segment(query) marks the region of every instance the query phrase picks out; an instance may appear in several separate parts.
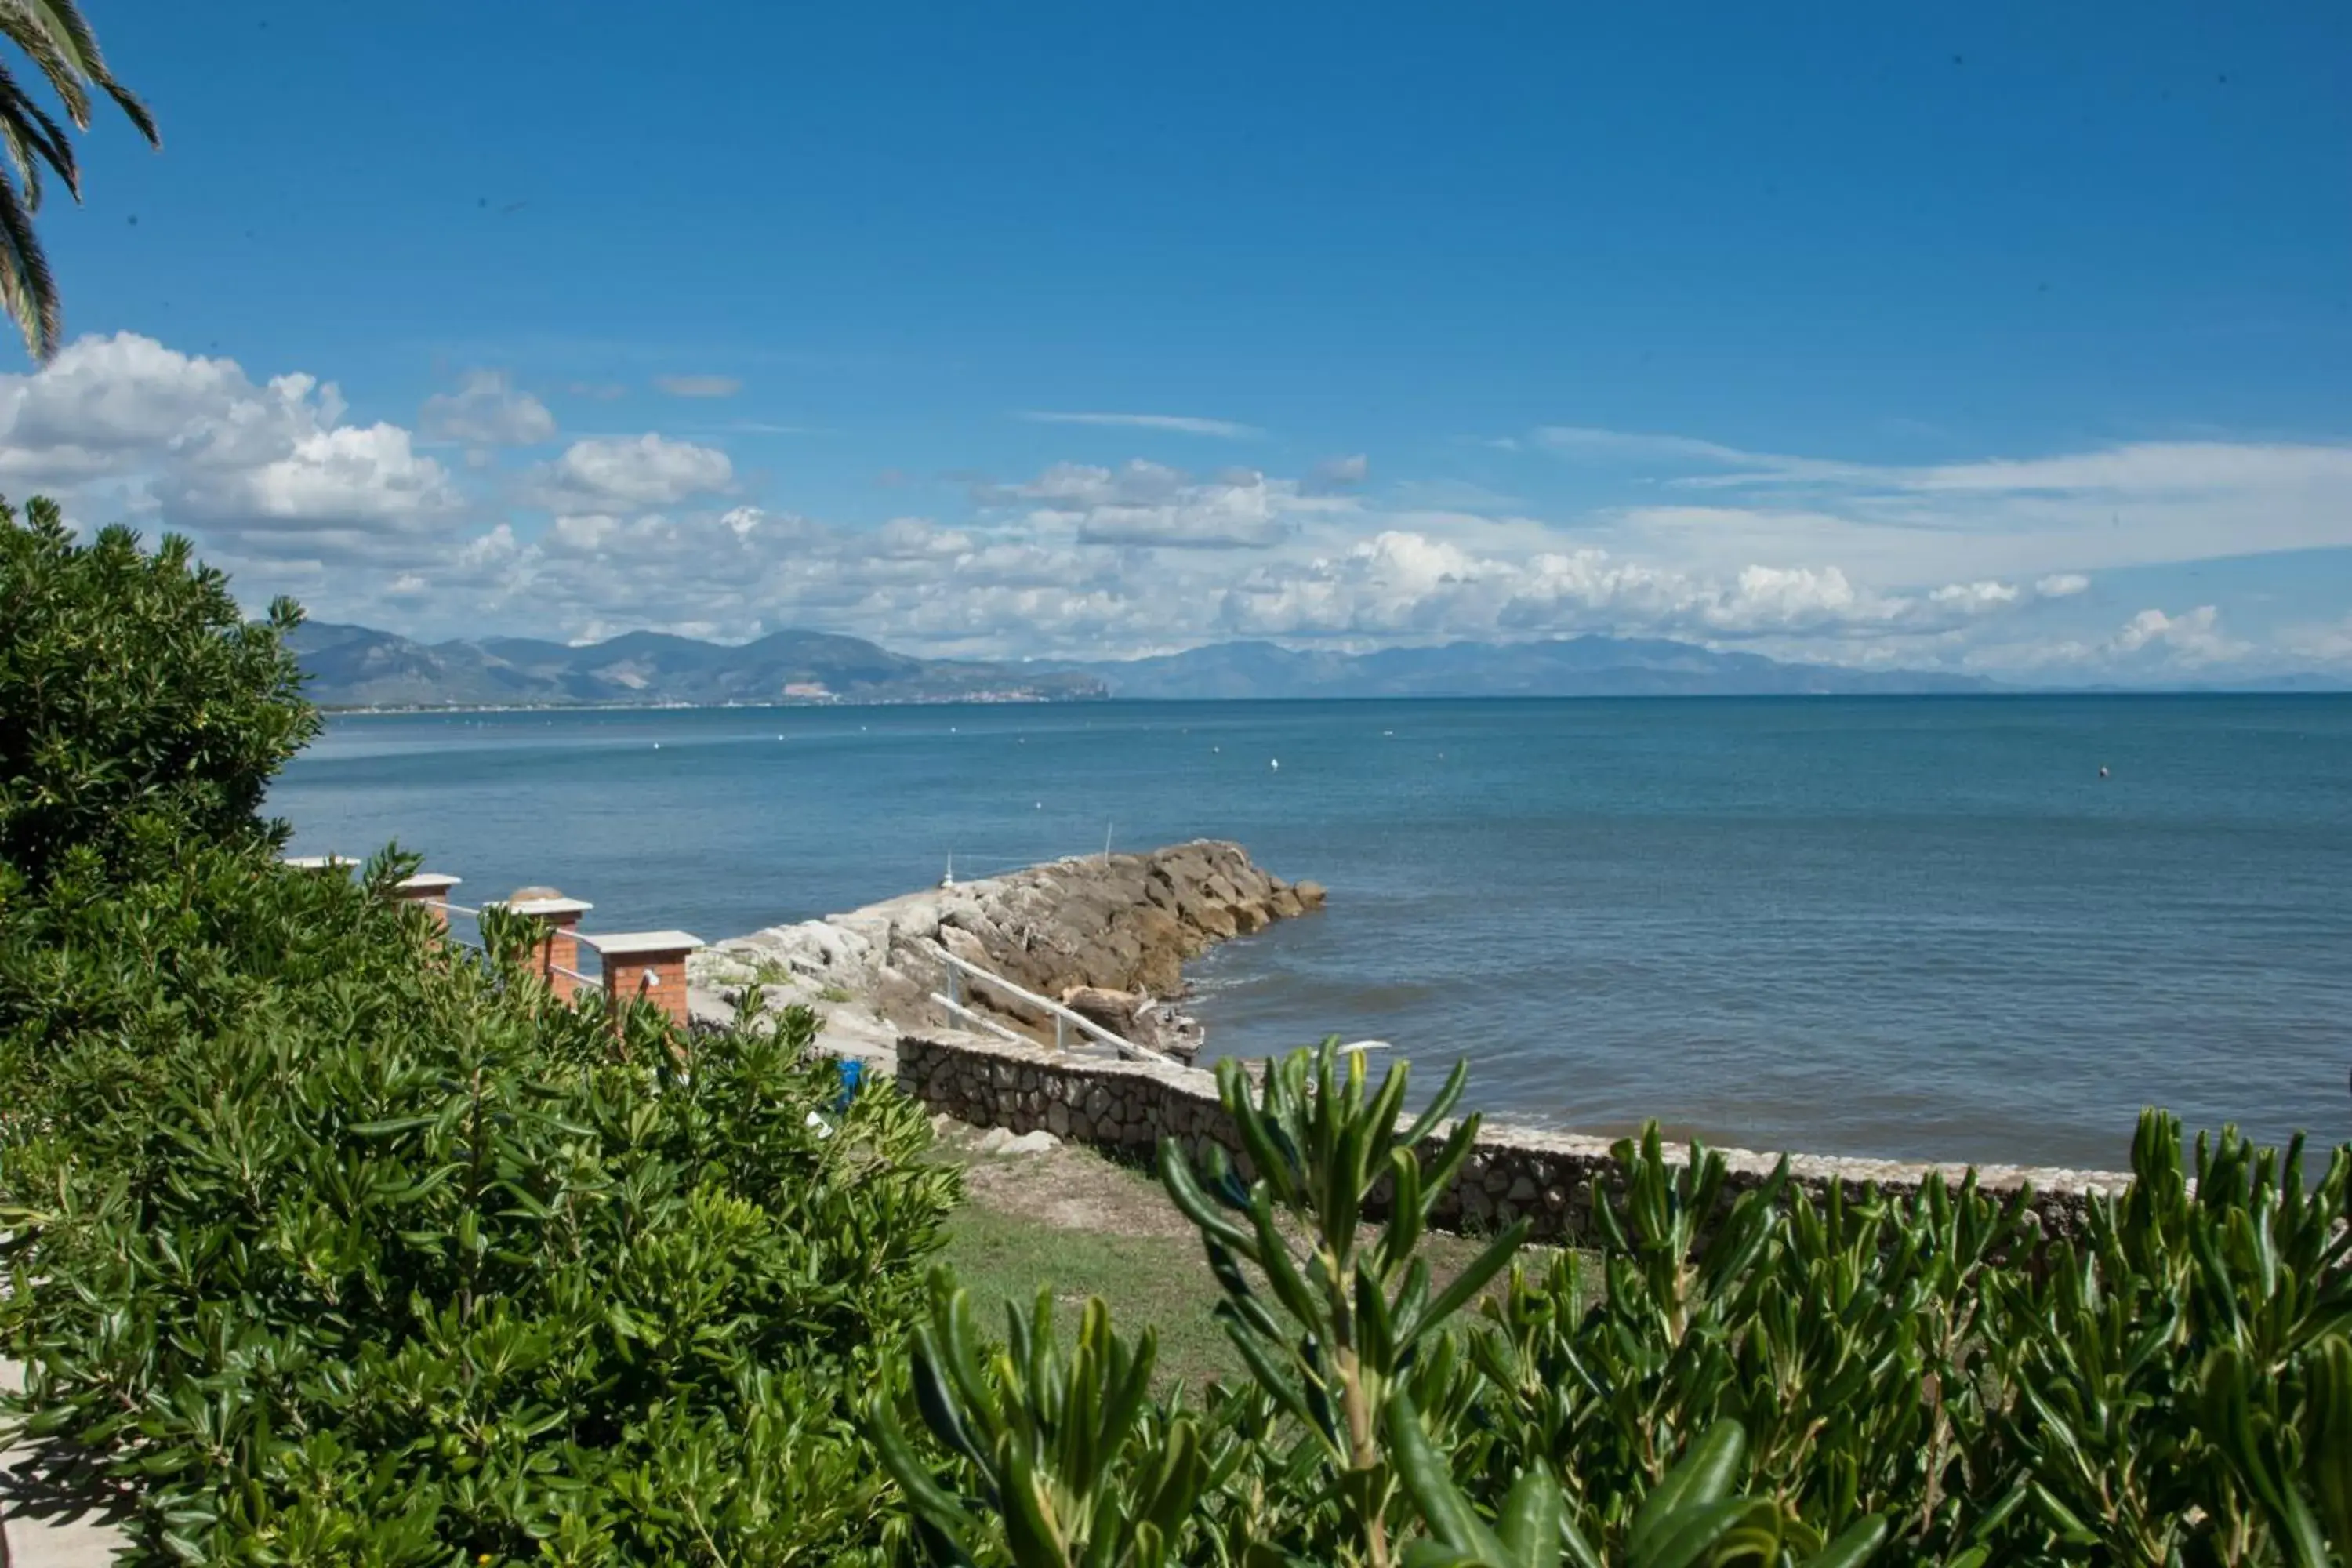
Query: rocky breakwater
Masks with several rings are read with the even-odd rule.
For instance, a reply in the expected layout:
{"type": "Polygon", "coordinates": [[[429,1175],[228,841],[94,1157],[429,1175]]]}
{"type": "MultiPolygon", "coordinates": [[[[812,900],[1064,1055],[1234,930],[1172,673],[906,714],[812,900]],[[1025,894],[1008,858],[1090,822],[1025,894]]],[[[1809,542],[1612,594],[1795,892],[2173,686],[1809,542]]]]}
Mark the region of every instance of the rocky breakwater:
{"type": "MultiPolygon", "coordinates": [[[[1325,891],[1312,882],[1290,883],[1261,868],[1234,843],[1202,839],[1139,854],[1064,859],[1003,876],[911,893],[850,912],[770,929],[715,944],[690,960],[689,979],[701,1009],[723,1010],[746,985],[760,985],[770,1005],[813,1005],[827,1016],[828,1033],[866,1031],[877,1045],[856,1054],[880,1056],[898,1033],[960,1026],[930,998],[947,991],[947,955],[987,970],[1026,990],[1061,1002],[1124,1037],[1185,1060],[1198,1048],[1199,1030],[1180,1010],[1183,963],[1215,944],[1321,907],[1325,891]]],[[[1043,1012],[967,984],[966,1005],[1028,1036],[1051,1039],[1052,1022],[1043,1012]]]]}

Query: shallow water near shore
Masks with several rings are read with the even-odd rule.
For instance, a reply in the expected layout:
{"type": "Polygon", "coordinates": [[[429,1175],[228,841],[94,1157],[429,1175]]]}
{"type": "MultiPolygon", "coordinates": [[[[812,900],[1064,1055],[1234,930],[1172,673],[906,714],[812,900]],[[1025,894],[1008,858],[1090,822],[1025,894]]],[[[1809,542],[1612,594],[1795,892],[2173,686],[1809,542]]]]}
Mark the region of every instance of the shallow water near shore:
{"type": "Polygon", "coordinates": [[[549,882],[598,905],[588,929],[685,928],[710,940],[850,908],[935,882],[1067,855],[1208,837],[1238,838],[1270,870],[1329,887],[1328,911],[1226,946],[1192,967],[1211,1054],[1260,1054],[1334,1033],[1389,1040],[1431,1079],[1455,1055],[1472,1061],[1471,1103],[1511,1122],[1606,1131],[1648,1118],[1747,1148],[2115,1167],[2144,1103],[2273,1137],[2352,1139],[2352,697],[2122,697],[1152,704],[340,716],[272,794],[301,851],[361,855],[394,838],[465,879],[461,902],[549,882]]]}

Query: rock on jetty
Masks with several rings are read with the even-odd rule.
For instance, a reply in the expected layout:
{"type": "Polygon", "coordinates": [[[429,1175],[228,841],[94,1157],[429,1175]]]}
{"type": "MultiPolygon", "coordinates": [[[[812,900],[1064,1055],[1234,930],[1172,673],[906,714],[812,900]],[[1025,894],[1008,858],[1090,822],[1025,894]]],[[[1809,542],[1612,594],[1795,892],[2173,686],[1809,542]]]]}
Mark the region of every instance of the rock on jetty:
{"type": "MultiPolygon", "coordinates": [[[[1074,858],[1002,876],[906,895],[845,914],[770,929],[716,944],[690,960],[689,977],[707,1010],[724,1007],[726,994],[759,984],[772,1006],[800,1003],[846,1010],[885,1041],[906,1030],[950,1026],[931,995],[947,989],[943,954],[982,967],[1033,993],[1061,1000],[1138,1042],[1189,1058],[1199,1033],[1171,1005],[1182,993],[1181,963],[1222,942],[1321,907],[1325,890],[1312,882],[1289,883],[1260,868],[1234,843],[1201,839],[1141,854],[1074,858]]],[[[967,987],[967,1003],[1034,1032],[1051,1027],[1043,1015],[967,987]]]]}

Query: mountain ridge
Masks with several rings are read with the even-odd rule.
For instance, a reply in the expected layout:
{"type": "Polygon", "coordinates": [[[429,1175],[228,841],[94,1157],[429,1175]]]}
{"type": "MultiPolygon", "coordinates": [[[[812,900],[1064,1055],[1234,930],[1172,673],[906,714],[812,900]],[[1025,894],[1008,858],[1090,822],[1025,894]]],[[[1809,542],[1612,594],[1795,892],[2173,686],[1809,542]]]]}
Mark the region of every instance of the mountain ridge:
{"type": "Polygon", "coordinates": [[[312,700],[327,708],[433,708],[715,705],[785,702],[1054,701],[1096,700],[1107,695],[1100,680],[1079,672],[979,661],[926,660],[889,652],[860,638],[785,630],[745,645],[723,645],[643,630],[578,647],[529,638],[495,637],[426,644],[370,627],[337,623],[304,623],[290,638],[312,700]]]}
{"type": "Polygon", "coordinates": [[[364,626],[308,622],[291,638],[313,700],[331,708],[443,708],[870,703],[1353,698],[1919,694],[1999,690],[1983,679],[1927,671],[1868,671],[1780,660],[1665,639],[1591,636],[1517,643],[1463,642],[1354,654],[1243,640],[1134,659],[995,661],[919,658],[845,635],[787,629],[737,646],[641,630],[585,646],[506,636],[425,643],[364,626]]]}

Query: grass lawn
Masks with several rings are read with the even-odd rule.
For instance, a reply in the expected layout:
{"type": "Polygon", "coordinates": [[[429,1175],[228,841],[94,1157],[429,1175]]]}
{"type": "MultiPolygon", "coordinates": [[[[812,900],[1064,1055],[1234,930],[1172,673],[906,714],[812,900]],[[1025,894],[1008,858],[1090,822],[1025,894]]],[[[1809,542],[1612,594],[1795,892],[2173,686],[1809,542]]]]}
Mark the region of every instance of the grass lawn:
{"type": "MultiPolygon", "coordinates": [[[[1213,1376],[1242,1376],[1242,1364],[1211,1310],[1221,1297],[1196,1235],[1150,1175],[1066,1144],[1044,1155],[992,1157],[956,1153],[966,1165],[968,1198],[951,1218],[944,1259],[971,1295],[976,1326],[992,1339],[1002,1339],[1006,1301],[1028,1310],[1042,1287],[1053,1289],[1057,1331],[1067,1340],[1087,1296],[1102,1297],[1121,1336],[1132,1337],[1148,1324],[1158,1330],[1160,1378],[1197,1386],[1213,1376]]],[[[1432,1234],[1422,1247],[1439,1285],[1475,1258],[1485,1244],[1469,1238],[1432,1234]]],[[[1520,1259],[1532,1269],[1546,1265],[1545,1248],[1528,1247],[1520,1259]]]]}
{"type": "Polygon", "coordinates": [[[1003,1338],[1004,1303],[1028,1308],[1043,1287],[1053,1289],[1057,1330],[1068,1338],[1087,1296],[1100,1296],[1108,1305],[1115,1328],[1130,1339],[1148,1324],[1158,1330],[1160,1376],[1197,1386],[1212,1376],[1237,1374],[1241,1366],[1220,1325],[1209,1315],[1218,1294],[1198,1241],[1162,1236],[1122,1236],[1050,1228],[1033,1219],[968,1203],[952,1217],[945,1257],[972,1297],[976,1324],[992,1339],[1003,1338]]]}

